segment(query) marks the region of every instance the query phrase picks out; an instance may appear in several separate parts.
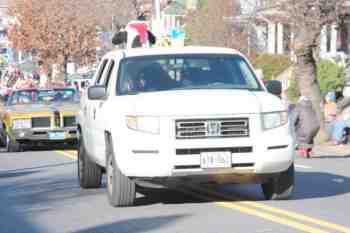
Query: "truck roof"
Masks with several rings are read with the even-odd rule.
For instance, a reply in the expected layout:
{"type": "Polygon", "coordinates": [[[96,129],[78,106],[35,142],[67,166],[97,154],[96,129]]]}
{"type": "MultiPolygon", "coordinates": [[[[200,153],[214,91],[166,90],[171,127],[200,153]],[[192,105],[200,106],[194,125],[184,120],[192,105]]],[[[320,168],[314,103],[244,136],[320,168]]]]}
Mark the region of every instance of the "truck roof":
{"type": "Polygon", "coordinates": [[[140,48],[120,50],[115,50],[110,52],[105,56],[109,57],[120,56],[121,54],[125,57],[132,57],[152,55],[175,55],[180,54],[178,55],[185,54],[228,54],[232,55],[233,54],[242,55],[241,53],[236,50],[227,48],[215,47],[190,46],[186,46],[184,47],[171,47],[149,48],[140,48]]]}

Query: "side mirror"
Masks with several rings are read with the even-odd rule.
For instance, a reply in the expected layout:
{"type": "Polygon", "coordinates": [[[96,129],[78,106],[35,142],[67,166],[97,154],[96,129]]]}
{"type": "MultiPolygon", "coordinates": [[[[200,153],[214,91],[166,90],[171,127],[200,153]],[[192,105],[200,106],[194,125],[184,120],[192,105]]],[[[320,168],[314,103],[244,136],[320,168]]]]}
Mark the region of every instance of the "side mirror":
{"type": "Polygon", "coordinates": [[[105,98],[106,96],[106,87],[101,85],[95,85],[97,86],[92,86],[88,88],[88,96],[89,100],[100,100],[105,98]]]}
{"type": "Polygon", "coordinates": [[[282,93],[282,83],[280,81],[276,80],[271,80],[267,82],[266,87],[268,91],[268,92],[272,94],[280,97],[282,93]]]}

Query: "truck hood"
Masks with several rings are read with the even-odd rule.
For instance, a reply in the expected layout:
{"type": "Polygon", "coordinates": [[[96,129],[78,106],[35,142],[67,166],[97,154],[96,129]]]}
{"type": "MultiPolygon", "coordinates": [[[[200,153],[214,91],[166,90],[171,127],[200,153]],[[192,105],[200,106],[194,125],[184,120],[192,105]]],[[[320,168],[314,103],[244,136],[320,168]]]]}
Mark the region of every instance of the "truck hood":
{"type": "Polygon", "coordinates": [[[128,106],[124,106],[129,110],[127,114],[134,115],[161,116],[188,116],[211,115],[224,115],[247,114],[255,114],[265,112],[281,111],[285,110],[284,106],[279,98],[263,91],[259,92],[255,92],[246,90],[187,90],[185,91],[169,91],[163,92],[145,93],[132,96],[125,96],[121,98],[126,98],[129,100],[121,102],[128,103],[128,106]]]}
{"type": "Polygon", "coordinates": [[[56,111],[63,112],[77,112],[79,107],[79,103],[54,103],[50,104],[32,104],[18,105],[10,106],[6,108],[6,112],[10,112],[16,114],[27,114],[44,113],[48,113],[46,112],[52,113],[56,111]]]}

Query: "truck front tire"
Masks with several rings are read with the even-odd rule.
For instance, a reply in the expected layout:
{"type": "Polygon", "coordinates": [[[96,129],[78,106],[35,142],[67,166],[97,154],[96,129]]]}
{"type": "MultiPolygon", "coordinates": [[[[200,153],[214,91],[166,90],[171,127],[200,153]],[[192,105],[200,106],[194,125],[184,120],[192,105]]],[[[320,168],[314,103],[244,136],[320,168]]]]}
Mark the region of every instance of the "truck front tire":
{"type": "Polygon", "coordinates": [[[9,135],[7,133],[6,135],[6,151],[9,152],[20,152],[21,150],[21,145],[17,142],[11,139],[9,135]]]}
{"type": "Polygon", "coordinates": [[[280,173],[277,177],[269,179],[267,182],[262,184],[262,189],[266,200],[285,200],[291,198],[294,188],[294,164],[293,164],[285,171],[280,173]]]}
{"type": "Polygon", "coordinates": [[[107,187],[108,199],[110,204],[115,207],[122,207],[133,206],[136,197],[135,184],[134,182],[124,175],[123,175],[118,166],[116,162],[115,155],[113,150],[113,146],[109,143],[110,144],[107,153],[107,162],[106,167],[107,173],[106,171],[107,177],[107,187]]]}
{"type": "Polygon", "coordinates": [[[86,151],[83,140],[82,136],[80,139],[78,154],[78,176],[80,187],[84,189],[100,188],[101,186],[102,174],[102,169],[96,164],[89,160],[86,151]]]}

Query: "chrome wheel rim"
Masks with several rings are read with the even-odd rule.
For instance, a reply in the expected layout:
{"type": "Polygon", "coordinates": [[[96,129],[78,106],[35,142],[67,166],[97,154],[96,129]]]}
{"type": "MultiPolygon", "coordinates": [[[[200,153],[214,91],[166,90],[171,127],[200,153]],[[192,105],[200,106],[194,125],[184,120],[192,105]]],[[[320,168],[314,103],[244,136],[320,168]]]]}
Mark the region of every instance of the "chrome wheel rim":
{"type": "Polygon", "coordinates": [[[108,191],[111,195],[112,194],[113,186],[114,171],[113,162],[111,158],[111,155],[108,162],[107,173],[107,183],[108,191]]]}

